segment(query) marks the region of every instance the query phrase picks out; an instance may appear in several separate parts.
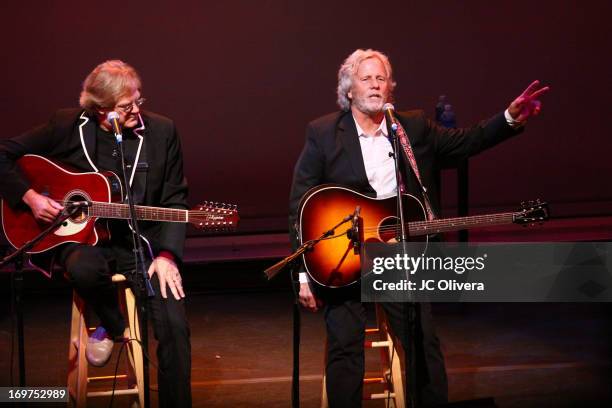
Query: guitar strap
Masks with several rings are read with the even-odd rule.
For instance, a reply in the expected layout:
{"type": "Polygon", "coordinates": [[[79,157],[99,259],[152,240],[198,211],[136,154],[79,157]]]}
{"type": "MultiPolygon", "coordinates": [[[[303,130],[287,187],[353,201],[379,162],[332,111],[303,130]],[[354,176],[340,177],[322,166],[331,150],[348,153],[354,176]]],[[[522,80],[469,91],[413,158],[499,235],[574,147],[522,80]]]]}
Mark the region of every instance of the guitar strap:
{"type": "Polygon", "coordinates": [[[395,123],[397,126],[396,134],[399,140],[401,146],[406,156],[415,175],[421,189],[424,201],[425,210],[426,210],[427,219],[431,220],[435,219],[435,215],[432,208],[428,195],[427,190],[424,186],[421,179],[420,174],[412,148],[407,135],[403,127],[400,122],[396,120],[395,123]]]}

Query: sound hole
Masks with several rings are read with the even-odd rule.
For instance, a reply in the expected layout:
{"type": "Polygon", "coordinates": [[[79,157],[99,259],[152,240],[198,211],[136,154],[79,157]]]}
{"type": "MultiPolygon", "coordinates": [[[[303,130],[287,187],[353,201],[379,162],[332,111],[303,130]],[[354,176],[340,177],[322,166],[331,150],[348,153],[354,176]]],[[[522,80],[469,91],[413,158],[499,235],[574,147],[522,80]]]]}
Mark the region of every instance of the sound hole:
{"type": "Polygon", "coordinates": [[[378,232],[379,238],[382,242],[389,243],[393,243],[397,242],[397,237],[401,234],[400,228],[399,221],[397,217],[387,217],[382,220],[378,227],[378,232]]]}
{"type": "MultiPolygon", "coordinates": [[[[88,207],[83,208],[79,208],[70,218],[71,221],[75,223],[81,223],[86,222],[89,216],[88,211],[88,207]]],[[[82,194],[74,194],[69,196],[66,202],[83,201],[88,201],[90,198],[82,194]]]]}

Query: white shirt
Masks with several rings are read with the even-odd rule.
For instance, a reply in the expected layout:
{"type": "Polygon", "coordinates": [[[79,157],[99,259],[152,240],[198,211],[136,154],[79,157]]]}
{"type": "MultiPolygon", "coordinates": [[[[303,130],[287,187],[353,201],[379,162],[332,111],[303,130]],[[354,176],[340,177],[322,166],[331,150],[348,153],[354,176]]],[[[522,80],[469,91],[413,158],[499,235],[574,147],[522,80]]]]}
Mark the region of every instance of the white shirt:
{"type": "Polygon", "coordinates": [[[386,198],[396,194],[397,186],[395,171],[394,159],[390,155],[393,151],[391,143],[387,137],[388,133],[386,125],[386,119],[383,119],[381,123],[373,135],[367,135],[357,122],[355,122],[368,182],[377,193],[377,198],[386,198]]]}

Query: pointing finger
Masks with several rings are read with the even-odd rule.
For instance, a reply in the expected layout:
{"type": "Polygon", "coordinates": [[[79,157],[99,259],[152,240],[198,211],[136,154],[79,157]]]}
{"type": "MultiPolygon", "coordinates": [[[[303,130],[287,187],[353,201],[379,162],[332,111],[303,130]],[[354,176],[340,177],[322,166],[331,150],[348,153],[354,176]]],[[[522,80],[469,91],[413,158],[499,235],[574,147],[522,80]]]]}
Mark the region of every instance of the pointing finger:
{"type": "Polygon", "coordinates": [[[531,100],[532,99],[536,99],[541,95],[549,91],[550,87],[546,86],[536,91],[530,95],[531,100]]]}
{"type": "Polygon", "coordinates": [[[524,96],[530,96],[533,90],[538,86],[540,82],[539,80],[535,80],[525,89],[521,95],[524,96]]]}

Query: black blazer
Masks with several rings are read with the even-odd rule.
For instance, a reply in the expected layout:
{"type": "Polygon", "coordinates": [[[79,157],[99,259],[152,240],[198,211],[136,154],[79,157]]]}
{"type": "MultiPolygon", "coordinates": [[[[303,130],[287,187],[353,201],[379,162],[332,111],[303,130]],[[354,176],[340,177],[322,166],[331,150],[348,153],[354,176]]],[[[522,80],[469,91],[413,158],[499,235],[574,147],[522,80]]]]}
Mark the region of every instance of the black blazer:
{"type": "MultiPolygon", "coordinates": [[[[307,127],[305,145],[295,167],[290,196],[289,220],[292,243],[295,249],[297,242],[295,225],[299,203],[304,194],[311,188],[321,184],[330,183],[339,184],[356,190],[364,194],[375,197],[376,193],[368,181],[354,120],[350,111],[332,113],[310,122],[307,127]]],[[[449,167],[463,159],[489,148],[514,135],[520,133],[521,129],[514,129],[507,124],[503,112],[473,127],[461,129],[449,129],[441,127],[426,118],[422,110],[403,112],[397,115],[410,140],[423,184],[427,189],[434,212],[440,214],[439,185],[439,172],[441,168],[449,167]]],[[[403,150],[401,156],[403,176],[409,192],[418,197],[422,197],[417,180],[406,160],[403,150]]]]}
{"type": "MultiPolygon", "coordinates": [[[[15,161],[24,154],[36,154],[62,162],[77,170],[85,172],[98,171],[95,164],[96,150],[96,120],[81,109],[58,110],[47,123],[17,137],[0,141],[0,196],[13,206],[21,202],[23,195],[31,186],[21,175],[15,161]]],[[[142,121],[134,131],[135,136],[139,139],[138,152],[128,172],[133,180],[131,184],[137,204],[153,206],[187,209],[187,185],[183,173],[183,163],[181,145],[173,121],[160,115],[143,111],[141,115],[142,121]]],[[[141,234],[147,239],[155,255],[161,250],[171,251],[178,259],[182,261],[186,225],[181,223],[141,222],[141,234]]]]}

